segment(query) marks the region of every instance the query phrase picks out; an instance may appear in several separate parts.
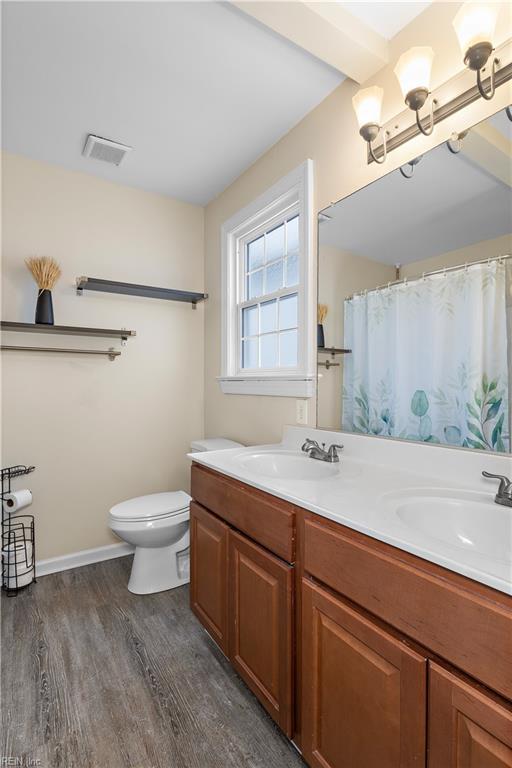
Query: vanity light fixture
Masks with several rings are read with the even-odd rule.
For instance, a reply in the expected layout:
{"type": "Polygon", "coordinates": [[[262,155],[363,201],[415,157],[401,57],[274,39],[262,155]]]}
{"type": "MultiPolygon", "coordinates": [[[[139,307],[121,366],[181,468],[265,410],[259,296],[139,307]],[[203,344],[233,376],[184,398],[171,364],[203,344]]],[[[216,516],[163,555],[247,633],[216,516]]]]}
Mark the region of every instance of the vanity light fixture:
{"type": "Polygon", "coordinates": [[[373,86],[357,92],[352,101],[359,125],[359,132],[362,137],[367,143],[369,151],[374,161],[382,165],[386,158],[386,136],[383,132],[383,151],[380,159],[375,155],[371,144],[377,139],[381,129],[381,115],[383,95],[383,89],[377,86],[373,86]]]}
{"type": "Polygon", "coordinates": [[[494,56],[491,66],[489,91],[485,91],[482,82],[482,70],[486,65],[494,49],[493,43],[497,16],[497,9],[491,4],[484,4],[472,2],[466,2],[461,8],[455,17],[453,23],[464,58],[465,65],[470,69],[477,72],[477,84],[480,94],[484,99],[489,100],[493,98],[495,91],[495,74],[499,64],[499,59],[494,56]]]}
{"type": "MultiPolygon", "coordinates": [[[[385,124],[381,120],[383,89],[376,86],[360,90],[352,100],[358,119],[360,134],[367,144],[367,163],[384,163],[388,154],[420,134],[427,136],[431,135],[436,124],[450,117],[482,97],[490,101],[498,87],[512,80],[512,63],[509,39],[494,49],[497,14],[496,3],[487,4],[476,0],[464,3],[453,21],[466,67],[477,73],[476,84],[468,86],[468,77],[465,69],[449,80],[436,86],[435,97],[431,91],[431,74],[434,52],[432,48],[427,46],[412,48],[400,57],[394,70],[400,84],[405,103],[415,114],[415,121],[410,125],[405,112],[395,116],[385,124]],[[420,112],[429,103],[429,114],[421,119],[420,112]],[[460,80],[462,88],[457,87],[460,80]]],[[[463,134],[454,134],[447,142],[448,149],[455,154],[461,150],[463,134]]],[[[407,163],[400,169],[403,175],[410,178],[414,170],[413,164],[407,163]]],[[[512,121],[512,105],[505,108],[507,118],[512,121]]]]}
{"type": "Polygon", "coordinates": [[[430,84],[432,64],[435,52],[429,47],[414,47],[402,55],[398,61],[394,71],[400,84],[406,105],[415,112],[417,126],[424,135],[431,135],[434,128],[434,107],[437,103],[436,99],[431,99],[430,116],[428,127],[424,127],[419,116],[419,111],[425,104],[430,94],[430,84]]]}

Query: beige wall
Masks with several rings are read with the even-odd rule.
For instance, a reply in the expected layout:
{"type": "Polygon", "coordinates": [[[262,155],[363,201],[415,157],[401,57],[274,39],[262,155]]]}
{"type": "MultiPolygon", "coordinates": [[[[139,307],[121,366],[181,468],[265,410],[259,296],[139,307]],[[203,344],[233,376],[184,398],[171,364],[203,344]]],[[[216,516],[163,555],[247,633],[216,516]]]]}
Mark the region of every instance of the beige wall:
{"type": "Polygon", "coordinates": [[[424,272],[428,272],[446,267],[452,267],[502,255],[512,254],[512,235],[505,235],[489,240],[482,241],[460,249],[455,250],[423,260],[404,265],[401,267],[401,276],[404,278],[412,278],[421,276],[424,272]]]}
{"type": "MultiPolygon", "coordinates": [[[[431,137],[419,136],[391,154],[384,166],[366,165],[364,144],[359,135],[350,99],[359,87],[351,81],[345,81],[341,86],[275,145],[225,191],[207,206],[205,227],[206,249],[206,284],[210,297],[206,310],[205,341],[205,429],[207,435],[222,434],[251,443],[279,440],[283,424],[295,422],[295,400],[288,398],[254,397],[221,394],[216,378],[220,371],[220,227],[223,222],[308,157],[314,160],[315,186],[315,209],[319,210],[354,191],[450,137],[454,129],[459,131],[484,119],[509,103],[511,90],[506,86],[500,88],[491,103],[481,99],[458,114],[438,125],[431,137]]],[[[396,37],[391,44],[391,63],[365,85],[378,84],[385,88],[384,121],[401,111],[403,106],[400,90],[392,70],[400,54],[415,45],[431,45],[435,51],[432,81],[433,88],[462,70],[461,54],[451,22],[461,4],[438,2],[430,6],[396,37]]],[[[310,400],[309,418],[311,425],[315,423],[316,404],[310,400]]],[[[498,28],[503,33],[506,6],[503,2],[498,28]]]]}
{"type": "MultiPolygon", "coordinates": [[[[16,156],[3,155],[3,319],[32,322],[37,290],[22,261],[29,255],[51,255],[61,263],[63,275],[54,292],[55,321],[59,324],[135,329],[138,335],[122,349],[122,356],[112,363],[105,358],[14,352],[3,352],[3,466],[15,463],[35,463],[37,471],[16,485],[33,489],[33,511],[37,521],[38,560],[115,542],[107,527],[107,511],[112,504],[137,495],[172,489],[188,489],[189,463],[185,456],[191,439],[203,435],[203,306],[192,312],[190,305],[135,297],[90,293],[78,298],[73,286],[76,276],[85,275],[192,290],[203,289],[203,209],[168,198],[132,189],[16,156]]],[[[4,343],[41,344],[95,348],[121,347],[114,340],[39,336],[5,333],[4,343]]]]}

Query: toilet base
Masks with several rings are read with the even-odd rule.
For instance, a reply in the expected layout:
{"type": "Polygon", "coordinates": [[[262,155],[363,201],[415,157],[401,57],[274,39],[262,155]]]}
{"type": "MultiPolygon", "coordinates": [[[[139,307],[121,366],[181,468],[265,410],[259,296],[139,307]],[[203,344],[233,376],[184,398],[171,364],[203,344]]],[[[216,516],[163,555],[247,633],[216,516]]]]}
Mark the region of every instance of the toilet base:
{"type": "Polygon", "coordinates": [[[176,544],[166,547],[136,547],[128,586],[128,590],[135,594],[149,594],[168,590],[189,583],[189,576],[180,577],[178,570],[178,555],[185,550],[179,549],[176,544]]]}

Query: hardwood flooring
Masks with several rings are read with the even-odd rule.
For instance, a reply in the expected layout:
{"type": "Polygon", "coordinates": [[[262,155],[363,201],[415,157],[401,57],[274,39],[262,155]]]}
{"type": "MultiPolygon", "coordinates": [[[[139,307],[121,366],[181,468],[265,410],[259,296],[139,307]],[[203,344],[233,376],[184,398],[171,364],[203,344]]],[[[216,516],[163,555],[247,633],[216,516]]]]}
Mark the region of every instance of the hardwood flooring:
{"type": "Polygon", "coordinates": [[[40,578],[39,582],[12,599],[2,596],[2,744],[0,750],[0,764],[72,768],[304,768],[305,764],[235,673],[188,608],[188,587],[148,596],[134,596],[126,589],[132,557],[125,557],[40,578]]]}

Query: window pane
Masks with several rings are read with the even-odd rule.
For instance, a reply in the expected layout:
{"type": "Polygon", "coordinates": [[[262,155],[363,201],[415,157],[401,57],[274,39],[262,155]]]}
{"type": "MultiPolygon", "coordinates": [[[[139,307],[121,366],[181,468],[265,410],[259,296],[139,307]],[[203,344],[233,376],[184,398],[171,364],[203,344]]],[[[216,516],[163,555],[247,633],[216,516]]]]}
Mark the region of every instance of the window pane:
{"type": "Polygon", "coordinates": [[[283,256],[284,254],[284,224],[283,224],[266,234],[266,250],[265,259],[267,263],[283,256]]]}
{"type": "Polygon", "coordinates": [[[286,260],[286,286],[292,286],[297,285],[299,281],[298,266],[298,254],[293,254],[295,255],[288,256],[286,260]]]}
{"type": "Polygon", "coordinates": [[[260,337],[261,353],[261,368],[273,368],[278,366],[278,338],[277,334],[272,334],[270,335],[260,337]]]}
{"type": "Polygon", "coordinates": [[[247,299],[251,299],[259,297],[263,294],[263,269],[261,269],[248,276],[247,281],[247,299]]]}
{"type": "Polygon", "coordinates": [[[280,365],[283,367],[297,367],[297,330],[293,330],[291,331],[286,331],[280,334],[280,365]]]}
{"type": "Polygon", "coordinates": [[[249,339],[242,342],[242,368],[258,368],[258,339],[249,339]]]}
{"type": "Polygon", "coordinates": [[[293,294],[293,295],[282,298],[279,303],[279,330],[283,329],[295,327],[298,325],[297,318],[297,311],[298,305],[297,298],[297,294],[293,294]]]}
{"type": "Polygon", "coordinates": [[[266,333],[277,330],[277,300],[274,300],[260,304],[260,333],[266,333]]]}
{"type": "Polygon", "coordinates": [[[248,244],[247,249],[247,271],[252,271],[263,265],[264,257],[264,236],[262,236],[248,244]]]}
{"type": "Polygon", "coordinates": [[[279,261],[265,268],[266,277],[265,288],[265,293],[268,294],[283,288],[283,261],[279,261]]]}
{"type": "Polygon", "coordinates": [[[245,337],[250,336],[254,336],[258,334],[258,307],[256,304],[255,306],[246,308],[242,310],[242,335],[245,337]]]}
{"type": "Polygon", "coordinates": [[[299,228],[298,230],[299,217],[297,216],[287,222],[287,253],[290,254],[298,251],[299,247],[299,228]]]}

